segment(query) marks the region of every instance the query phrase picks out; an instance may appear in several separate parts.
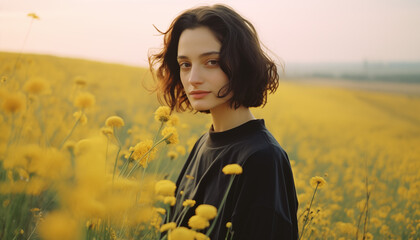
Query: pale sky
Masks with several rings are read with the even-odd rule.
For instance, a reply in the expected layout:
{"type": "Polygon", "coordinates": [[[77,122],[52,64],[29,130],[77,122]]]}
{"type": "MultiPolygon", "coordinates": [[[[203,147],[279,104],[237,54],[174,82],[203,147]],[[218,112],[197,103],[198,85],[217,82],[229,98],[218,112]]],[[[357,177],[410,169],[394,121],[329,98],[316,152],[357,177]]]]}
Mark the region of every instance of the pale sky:
{"type": "Polygon", "coordinates": [[[162,46],[162,39],[153,26],[165,31],[173,19],[182,11],[195,6],[222,3],[229,5],[254,24],[262,42],[286,63],[293,62],[360,62],[365,60],[372,61],[420,61],[420,0],[268,0],[230,0],[224,1],[178,0],[0,0],[0,51],[24,52],[48,54],[69,57],[82,58],[141,66],[147,66],[147,54],[149,49],[162,46]],[[32,23],[30,18],[25,15],[34,11],[41,19],[32,23]],[[30,28],[27,41],[23,41],[30,28]]]}

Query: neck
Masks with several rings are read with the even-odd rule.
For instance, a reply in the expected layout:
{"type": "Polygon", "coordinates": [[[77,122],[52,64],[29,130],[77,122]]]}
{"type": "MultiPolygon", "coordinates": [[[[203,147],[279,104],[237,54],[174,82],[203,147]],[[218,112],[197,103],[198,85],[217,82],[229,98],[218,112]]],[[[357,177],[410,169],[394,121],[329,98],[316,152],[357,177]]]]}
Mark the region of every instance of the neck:
{"type": "Polygon", "coordinates": [[[251,120],[255,119],[255,118],[249,109],[250,108],[242,107],[242,106],[237,109],[233,109],[228,106],[225,107],[211,110],[211,114],[213,123],[213,127],[215,132],[220,132],[228,130],[234,128],[243,124],[251,120]]]}

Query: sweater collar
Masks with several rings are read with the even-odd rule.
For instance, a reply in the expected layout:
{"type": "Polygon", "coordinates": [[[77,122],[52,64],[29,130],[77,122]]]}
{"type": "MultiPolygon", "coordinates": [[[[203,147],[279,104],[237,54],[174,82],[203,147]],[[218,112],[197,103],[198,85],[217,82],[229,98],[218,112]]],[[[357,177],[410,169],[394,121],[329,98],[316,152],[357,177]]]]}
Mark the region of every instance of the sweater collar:
{"type": "Polygon", "coordinates": [[[208,133],[208,137],[206,145],[209,147],[218,147],[223,146],[237,142],[244,139],[248,137],[257,131],[265,128],[265,123],[263,119],[254,119],[256,120],[251,120],[243,124],[231,129],[221,132],[215,132],[212,124],[208,133]]]}

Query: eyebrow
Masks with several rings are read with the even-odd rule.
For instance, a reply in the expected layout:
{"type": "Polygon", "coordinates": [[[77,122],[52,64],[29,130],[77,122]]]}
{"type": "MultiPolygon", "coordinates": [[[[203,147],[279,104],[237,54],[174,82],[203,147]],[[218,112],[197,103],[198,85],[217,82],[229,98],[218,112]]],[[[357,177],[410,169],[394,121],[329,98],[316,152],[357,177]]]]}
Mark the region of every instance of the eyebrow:
{"type": "MultiPolygon", "coordinates": [[[[217,55],[215,54],[219,55],[221,53],[217,51],[209,51],[211,52],[206,52],[199,55],[200,58],[205,57],[211,55],[217,55]]],[[[188,57],[186,56],[180,55],[182,56],[177,56],[177,59],[188,59],[188,57]]]]}

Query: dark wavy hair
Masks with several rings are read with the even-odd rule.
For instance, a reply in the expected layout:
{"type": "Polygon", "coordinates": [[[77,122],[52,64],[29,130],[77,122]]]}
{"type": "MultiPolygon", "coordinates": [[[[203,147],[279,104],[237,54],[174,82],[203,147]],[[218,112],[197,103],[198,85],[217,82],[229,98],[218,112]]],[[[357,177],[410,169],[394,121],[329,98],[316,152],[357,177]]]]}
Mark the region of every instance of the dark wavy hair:
{"type": "Polygon", "coordinates": [[[262,49],[255,29],[253,25],[228,6],[222,5],[216,5],[212,6],[203,6],[187,10],[174,19],[168,30],[165,32],[158,31],[164,35],[164,46],[159,53],[149,55],[150,70],[156,75],[158,83],[157,89],[160,102],[165,102],[173,110],[180,111],[193,110],[187,97],[180,79],[180,69],[177,59],[179,38],[184,30],[200,27],[208,27],[221,43],[220,56],[219,63],[222,70],[227,76],[229,80],[228,84],[219,91],[218,97],[224,97],[233,92],[231,99],[229,99],[230,106],[236,109],[241,106],[248,107],[255,107],[264,106],[267,101],[267,93],[274,93],[278,87],[279,81],[279,76],[276,65],[266,54],[262,49]]]}

